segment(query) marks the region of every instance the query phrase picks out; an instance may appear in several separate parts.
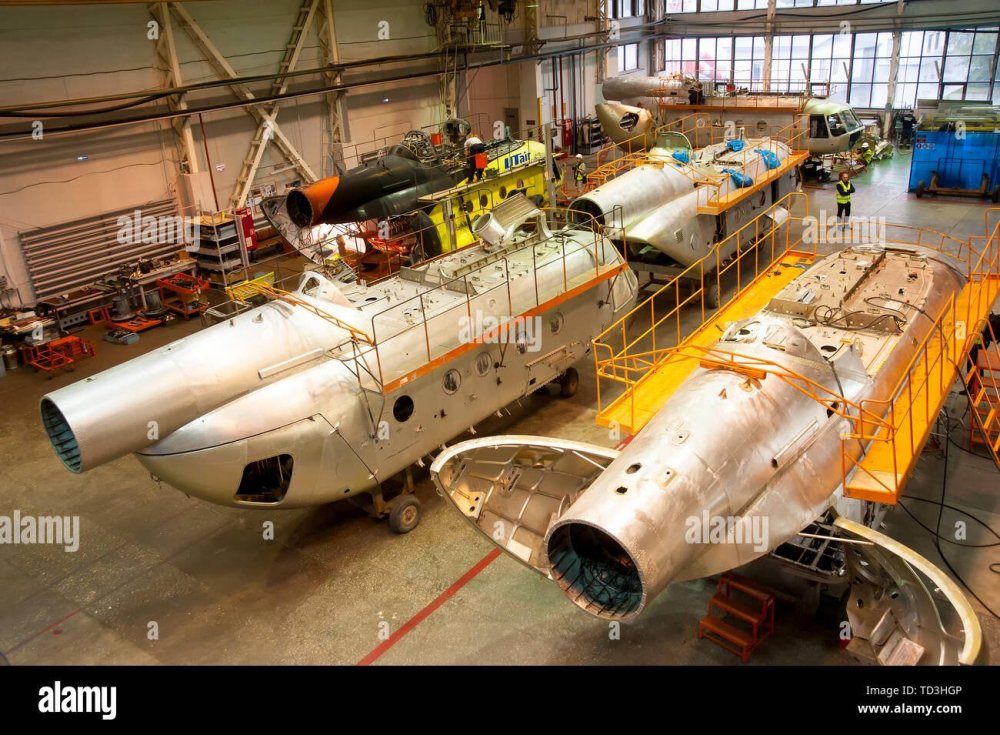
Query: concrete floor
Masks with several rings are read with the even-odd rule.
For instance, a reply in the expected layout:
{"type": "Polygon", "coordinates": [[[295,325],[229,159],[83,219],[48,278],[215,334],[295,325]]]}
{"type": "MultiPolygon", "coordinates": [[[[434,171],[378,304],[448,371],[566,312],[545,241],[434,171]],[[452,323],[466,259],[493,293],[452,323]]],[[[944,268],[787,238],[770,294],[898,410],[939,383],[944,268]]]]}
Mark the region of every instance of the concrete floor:
{"type": "MultiPolygon", "coordinates": [[[[433,490],[425,472],[418,476],[424,519],[416,531],[401,537],[348,503],[298,511],[254,511],[220,508],[157,485],[131,456],[77,477],[66,471],[55,458],[36,415],[40,395],[190,333],[201,326],[195,320],[146,333],[137,345],[125,347],[98,341],[99,355],[51,381],[20,368],[0,380],[0,513],[79,514],[82,541],[76,554],[51,546],[0,546],[0,650],[12,664],[251,663],[352,664],[366,659],[388,664],[522,664],[614,663],[629,664],[734,664],[739,659],[697,637],[697,623],[714,588],[709,580],[673,585],[633,624],[622,626],[619,640],[610,637],[608,624],[580,612],[551,584],[503,555],[463,584],[456,584],[492,550],[433,490]],[[275,540],[262,540],[262,522],[275,523],[275,540]],[[405,624],[430,606],[418,624],[405,624]],[[158,639],[150,640],[151,623],[158,627],[158,639]]],[[[854,213],[938,229],[961,237],[982,234],[984,206],[969,200],[918,201],[905,192],[909,155],[902,155],[857,178],[854,213]]],[[[511,407],[511,416],[481,425],[479,433],[548,434],[610,446],[617,443],[595,424],[593,365],[583,363],[578,395],[565,401],[542,392],[511,407]]],[[[837,630],[818,625],[808,611],[785,599],[778,605],[777,634],[754,653],[751,664],[846,664],[852,660],[838,648],[837,630]]],[[[952,448],[947,500],[1000,530],[1000,480],[989,462],[952,448]]],[[[988,565],[1000,561],[998,548],[964,549],[945,546],[950,562],[994,610],[1000,610],[1000,585],[988,565]]],[[[932,537],[897,508],[887,518],[888,533],[939,563],[932,537]]],[[[925,498],[939,498],[941,461],[926,452],[905,494],[925,498]]],[[[999,650],[1000,625],[976,603],[988,648],[999,650]]],[[[813,213],[833,214],[832,186],[810,191],[813,213]]],[[[935,525],[936,505],[905,500],[927,525],[935,525]]],[[[969,544],[994,542],[970,524],[969,544]]],[[[961,415],[964,400],[955,396],[953,416],[961,415]]],[[[85,335],[99,340],[101,330],[89,327],[85,335]]],[[[957,518],[948,511],[944,528],[957,518]]],[[[965,444],[966,431],[954,438],[965,444]]]]}

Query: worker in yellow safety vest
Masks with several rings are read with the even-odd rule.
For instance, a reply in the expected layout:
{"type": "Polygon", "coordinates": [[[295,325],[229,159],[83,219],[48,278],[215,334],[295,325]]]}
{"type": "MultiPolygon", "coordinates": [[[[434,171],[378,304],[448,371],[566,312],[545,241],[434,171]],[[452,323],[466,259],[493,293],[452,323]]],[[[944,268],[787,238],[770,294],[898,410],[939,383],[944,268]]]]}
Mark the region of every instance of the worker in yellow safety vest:
{"type": "Polygon", "coordinates": [[[864,142],[861,147],[861,157],[864,162],[866,166],[870,165],[874,157],[874,153],[867,142],[864,142]]]}
{"type": "Polygon", "coordinates": [[[848,221],[851,215],[851,194],[855,193],[856,189],[850,181],[850,174],[845,171],[840,173],[840,178],[836,185],[837,220],[843,225],[848,221]]]}
{"type": "Polygon", "coordinates": [[[573,168],[574,179],[576,184],[577,190],[582,193],[585,186],[587,175],[587,168],[584,160],[582,154],[576,154],[576,163],[573,168]]]}

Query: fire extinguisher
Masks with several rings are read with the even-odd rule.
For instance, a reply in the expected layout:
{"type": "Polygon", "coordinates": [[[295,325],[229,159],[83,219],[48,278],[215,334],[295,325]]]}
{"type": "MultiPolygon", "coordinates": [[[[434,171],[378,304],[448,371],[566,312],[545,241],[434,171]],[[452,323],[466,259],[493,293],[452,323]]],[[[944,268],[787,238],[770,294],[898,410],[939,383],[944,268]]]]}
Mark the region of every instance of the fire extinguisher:
{"type": "Polygon", "coordinates": [[[562,142],[564,150],[569,151],[571,150],[573,143],[573,120],[570,118],[564,118],[562,122],[562,142]]]}

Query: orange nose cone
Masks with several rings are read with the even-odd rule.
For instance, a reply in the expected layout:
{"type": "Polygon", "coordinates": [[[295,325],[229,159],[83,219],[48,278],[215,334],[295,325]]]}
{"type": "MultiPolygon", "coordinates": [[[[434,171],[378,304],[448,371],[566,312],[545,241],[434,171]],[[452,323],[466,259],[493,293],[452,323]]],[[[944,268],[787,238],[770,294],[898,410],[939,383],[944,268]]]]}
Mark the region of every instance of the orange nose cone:
{"type": "Polygon", "coordinates": [[[322,215],[340,182],[340,176],[333,176],[321,180],[302,188],[295,189],[289,193],[286,199],[286,205],[289,216],[295,224],[301,227],[313,226],[320,223],[322,215]]]}

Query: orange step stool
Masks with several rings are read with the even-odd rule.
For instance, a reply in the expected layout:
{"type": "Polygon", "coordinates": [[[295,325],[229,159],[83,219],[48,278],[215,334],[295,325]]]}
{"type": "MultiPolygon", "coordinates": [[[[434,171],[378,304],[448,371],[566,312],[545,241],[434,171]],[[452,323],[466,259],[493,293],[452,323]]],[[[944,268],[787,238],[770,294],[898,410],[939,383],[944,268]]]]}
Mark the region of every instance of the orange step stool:
{"type": "Polygon", "coordinates": [[[775,602],[774,594],[754,585],[748,580],[728,572],[719,579],[716,593],[709,602],[707,615],[699,621],[698,638],[704,638],[738,655],[744,663],[748,662],[750,653],[762,642],[773,634],[775,602]]]}

